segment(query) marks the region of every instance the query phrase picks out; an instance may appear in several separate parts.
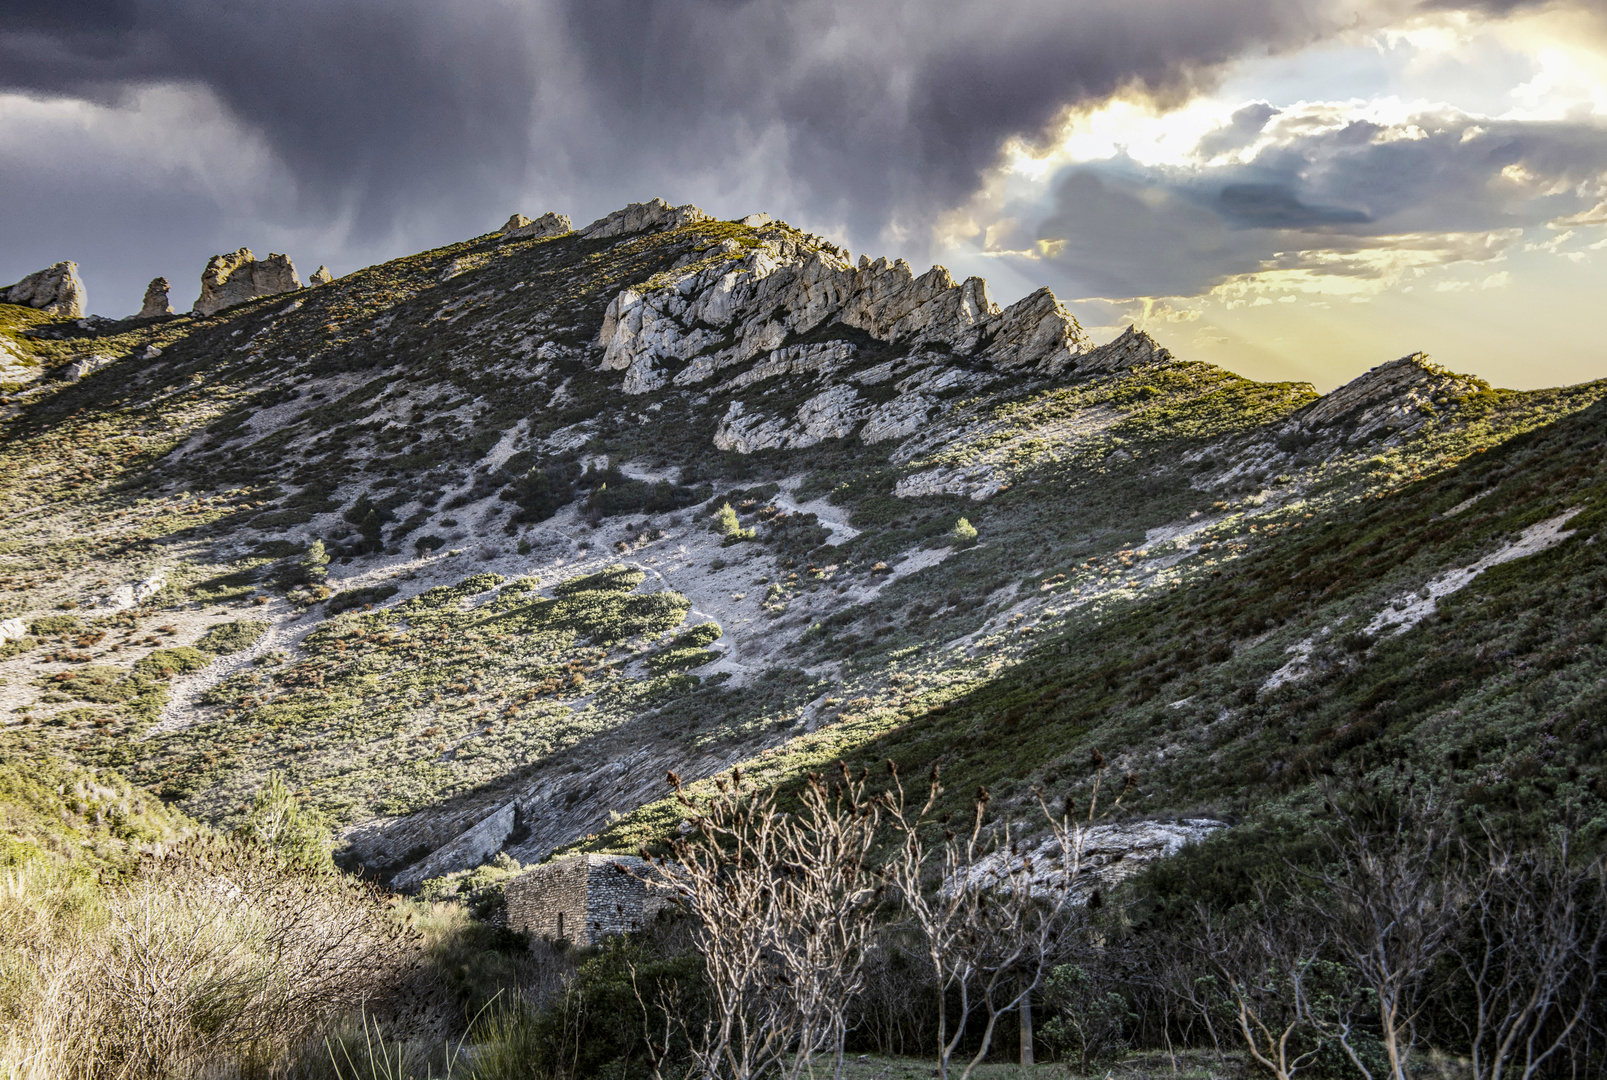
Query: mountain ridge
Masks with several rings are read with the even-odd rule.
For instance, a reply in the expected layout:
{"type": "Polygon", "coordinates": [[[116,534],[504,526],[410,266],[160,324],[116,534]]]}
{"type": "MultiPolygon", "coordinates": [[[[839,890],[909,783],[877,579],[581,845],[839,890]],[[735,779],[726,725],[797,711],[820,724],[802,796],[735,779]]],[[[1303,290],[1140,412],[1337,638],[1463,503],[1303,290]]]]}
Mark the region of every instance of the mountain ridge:
{"type": "MultiPolygon", "coordinates": [[[[1320,396],[1306,383],[1257,383],[1174,355],[1136,327],[1097,346],[1046,289],[1000,309],[981,282],[861,257],[761,215],[731,223],[658,200],[626,207],[576,232],[520,225],[294,291],[250,298],[209,315],[61,322],[33,309],[5,306],[0,335],[31,377],[5,383],[3,615],[30,631],[7,644],[0,697],[9,745],[122,772],[193,816],[226,825],[274,769],[342,824],[347,859],[406,887],[506,852],[528,862],[575,844],[634,844],[675,826],[659,798],[667,770],[697,781],[743,761],[777,778],[920,728],[1044,662],[1035,638],[1088,635],[1187,590],[1217,588],[1316,529],[1367,515],[1429,482],[1450,483],[1488,451],[1592,411],[1607,385],[1503,392],[1411,353],[1320,396]],[[314,539],[334,561],[308,564],[314,539]]],[[[1265,652],[1296,631],[1320,669],[1319,598],[1290,601],[1278,625],[1194,648],[1190,659],[1263,694],[1265,652]]],[[[1091,737],[1069,731],[1013,761],[1017,798],[1091,737]]],[[[1157,786],[1140,804],[1146,814],[1219,809],[1157,786]]],[[[1340,599],[1402,591],[1405,555],[1340,599]]],[[[1566,507],[1548,513],[1477,541],[1488,554],[1566,507]]],[[[1576,528],[1532,558],[1584,542],[1576,528]]],[[[1154,692],[1196,677],[1178,664],[1154,692]]],[[[1139,706],[1103,704],[1109,724],[1139,706]]]]}

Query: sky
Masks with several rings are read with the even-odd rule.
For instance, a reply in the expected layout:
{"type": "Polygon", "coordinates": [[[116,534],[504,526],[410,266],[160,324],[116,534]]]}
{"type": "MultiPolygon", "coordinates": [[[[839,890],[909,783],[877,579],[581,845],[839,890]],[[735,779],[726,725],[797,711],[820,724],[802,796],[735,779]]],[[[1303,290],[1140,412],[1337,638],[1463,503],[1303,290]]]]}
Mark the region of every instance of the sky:
{"type": "Polygon", "coordinates": [[[733,218],[763,210],[853,250],[984,277],[1001,304],[1048,285],[1099,341],[1136,323],[1184,359],[1209,361],[1254,378],[1310,381],[1323,391],[1411,351],[1505,387],[1532,388],[1607,377],[1607,0],[274,0],[0,0],[0,284],[65,258],[78,262],[93,312],[117,317],[137,310],[148,280],[165,275],[181,311],[193,302],[207,257],[242,247],[290,254],[304,277],[322,263],[337,273],[493,230],[512,213],[567,212],[578,224],[655,195],[733,218]]]}

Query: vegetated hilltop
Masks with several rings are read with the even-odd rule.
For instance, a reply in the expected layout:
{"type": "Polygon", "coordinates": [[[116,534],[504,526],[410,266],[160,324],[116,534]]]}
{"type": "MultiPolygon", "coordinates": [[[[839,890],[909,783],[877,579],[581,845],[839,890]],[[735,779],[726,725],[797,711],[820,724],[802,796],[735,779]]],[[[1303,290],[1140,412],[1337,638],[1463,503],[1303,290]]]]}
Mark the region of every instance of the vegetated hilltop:
{"type": "Polygon", "coordinates": [[[26,306],[0,305],[4,441],[0,448],[0,612],[5,750],[119,772],[202,822],[233,823],[273,769],[343,827],[344,858],[407,886],[508,853],[526,862],[571,845],[632,847],[677,827],[662,777],[704,778],[738,763],[778,780],[838,758],[943,764],[956,788],[984,782],[1009,805],[1036,784],[1077,785],[1094,746],[1139,782],[1128,804],[1144,815],[1244,814],[1300,795],[1325,770],[1402,761],[1443,774],[1472,800],[1519,809],[1535,796],[1594,815],[1602,757],[1602,454],[1607,383],[1525,393],[1498,390],[1409,355],[1322,397],[1305,384],[1263,384],[1178,358],[1138,331],[1097,346],[1046,290],[1000,310],[981,282],[860,258],[762,215],[730,223],[656,202],[630,206],[579,231],[512,229],[203,315],[67,322],[26,306]]]}

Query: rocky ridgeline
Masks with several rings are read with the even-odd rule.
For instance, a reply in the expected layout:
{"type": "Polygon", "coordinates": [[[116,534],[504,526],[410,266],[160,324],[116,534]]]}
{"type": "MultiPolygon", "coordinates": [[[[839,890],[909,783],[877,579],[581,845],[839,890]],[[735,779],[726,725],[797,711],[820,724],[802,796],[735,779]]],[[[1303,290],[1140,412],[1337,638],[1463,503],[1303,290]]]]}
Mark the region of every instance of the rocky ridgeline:
{"type": "Polygon", "coordinates": [[[235,252],[214,256],[203,271],[201,293],[193,307],[194,313],[205,316],[251,299],[302,288],[302,284],[289,257],[283,254],[273,253],[263,260],[257,260],[249,248],[241,248],[235,252]]]}
{"type": "MultiPolygon", "coordinates": [[[[718,448],[745,453],[774,448],[799,448],[858,432],[865,443],[905,437],[926,422],[937,405],[932,394],[966,381],[979,386],[993,373],[1011,372],[1050,377],[1110,370],[1157,355],[1133,338],[1100,352],[1047,288],[1003,309],[992,300],[982,278],[957,283],[942,266],[917,276],[905,261],[861,258],[855,266],[835,247],[769,224],[768,216],[755,215],[756,243],[727,239],[686,258],[676,270],[645,287],[622,290],[609,304],[597,339],[604,371],[624,371],[623,393],[639,396],[670,387],[707,387],[716,395],[782,375],[811,375],[828,385],[786,417],[755,410],[741,400],[730,403],[713,440],[718,448]],[[864,368],[854,330],[894,349],[898,358],[864,368]],[[897,397],[874,406],[855,388],[896,380],[897,397]]],[[[581,231],[582,237],[604,237],[707,220],[696,207],[671,207],[660,201],[627,207],[581,231]]]]}
{"type": "Polygon", "coordinates": [[[65,319],[76,319],[84,316],[86,309],[86,292],[77,272],[77,263],[70,261],[63,261],[29,275],[13,285],[0,289],[0,296],[8,303],[28,306],[65,319]]]}
{"type": "Polygon", "coordinates": [[[1312,430],[1342,426],[1353,428],[1355,438],[1400,435],[1415,431],[1447,405],[1489,387],[1480,380],[1457,374],[1431,361],[1426,354],[1416,353],[1378,366],[1324,396],[1292,417],[1287,430],[1312,430]]]}

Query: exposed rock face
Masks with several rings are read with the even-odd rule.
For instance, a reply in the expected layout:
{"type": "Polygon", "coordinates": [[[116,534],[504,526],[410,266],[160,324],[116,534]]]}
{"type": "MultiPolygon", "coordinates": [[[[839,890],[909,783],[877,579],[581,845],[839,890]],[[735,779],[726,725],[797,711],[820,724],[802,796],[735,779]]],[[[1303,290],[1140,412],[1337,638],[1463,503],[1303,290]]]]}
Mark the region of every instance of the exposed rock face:
{"type": "Polygon", "coordinates": [[[1378,366],[1317,400],[1294,416],[1287,430],[1302,429],[1308,430],[1343,425],[1354,430],[1355,437],[1366,437],[1385,431],[1397,434],[1417,429],[1442,407],[1484,387],[1477,380],[1454,373],[1430,361],[1424,353],[1416,353],[1378,366]]]}
{"type": "Polygon", "coordinates": [[[149,282],[138,318],[152,318],[175,314],[169,296],[170,282],[164,277],[158,277],[149,282]]]}
{"type": "Polygon", "coordinates": [[[77,274],[76,262],[64,261],[29,275],[18,282],[0,291],[0,297],[9,303],[30,306],[66,320],[84,317],[86,296],[83,285],[77,274]]]}
{"type": "Polygon", "coordinates": [[[27,626],[22,618],[12,618],[0,622],[0,643],[10,640],[19,640],[27,636],[27,626]]]}
{"type": "Polygon", "coordinates": [[[202,275],[202,291],[193,308],[196,313],[204,316],[253,298],[299,289],[302,285],[288,256],[273,252],[265,260],[256,260],[250,249],[242,248],[235,252],[214,256],[208,263],[202,275]]]}
{"type": "Polygon", "coordinates": [[[76,358],[68,364],[64,372],[64,376],[67,381],[76,382],[95,371],[107,366],[114,361],[114,357],[98,354],[92,354],[76,358]]]}
{"type": "Polygon", "coordinates": [[[678,207],[672,206],[659,197],[644,203],[633,203],[594,222],[579,233],[583,239],[595,239],[626,235],[651,229],[667,229],[690,223],[709,220],[709,215],[691,204],[678,207]]]}
{"type": "Polygon", "coordinates": [[[529,239],[540,239],[564,235],[574,230],[570,217],[552,212],[547,212],[539,218],[532,220],[520,214],[514,214],[499,232],[502,240],[529,239]]]}
{"type": "MultiPolygon", "coordinates": [[[[1183,818],[1166,821],[1142,821],[1096,825],[1084,830],[1080,869],[1071,891],[1074,902],[1084,903],[1096,888],[1107,891],[1154,861],[1175,855],[1188,845],[1202,841],[1215,832],[1230,827],[1227,822],[1206,818],[1183,818]]],[[[1051,887],[1058,887],[1064,878],[1058,842],[1051,836],[1043,839],[1035,848],[1016,856],[996,855],[978,862],[972,872],[973,880],[992,878],[1006,871],[1005,860],[1019,867],[1023,858],[1033,859],[1032,892],[1047,894],[1051,887]]]]}
{"type": "Polygon", "coordinates": [[[1172,354],[1146,333],[1131,325],[1124,333],[1109,343],[1091,350],[1080,359],[1077,370],[1084,372],[1114,372],[1153,363],[1167,363],[1173,360],[1172,354]]]}
{"type": "Polygon", "coordinates": [[[327,266],[320,265],[318,269],[309,277],[309,287],[314,287],[330,283],[334,280],[334,276],[327,266]]]}
{"type": "MultiPolygon", "coordinates": [[[[626,371],[623,390],[630,395],[653,391],[671,381],[680,387],[703,382],[723,369],[770,355],[720,389],[814,365],[845,361],[853,347],[848,341],[814,342],[809,348],[827,347],[818,357],[797,355],[782,343],[797,333],[827,336],[832,322],[843,324],[845,338],[857,329],[885,342],[930,349],[923,361],[929,365],[954,352],[1001,370],[1028,368],[1048,376],[1083,368],[1080,359],[1090,344],[1083,330],[1046,289],[1001,310],[978,277],[957,284],[942,266],[916,277],[906,262],[864,259],[852,267],[833,251],[811,246],[778,229],[764,232],[764,243],[737,256],[723,245],[687,267],[675,281],[654,290],[625,289],[609,304],[597,343],[603,348],[602,369],[626,371]]],[[[761,429],[769,420],[749,415],[723,437],[735,447],[760,447],[776,437],[799,446],[781,433],[786,424],[761,429]]],[[[1156,346],[1145,336],[1101,360],[1106,367],[1156,346]]],[[[906,427],[915,410],[904,410],[890,425],[879,423],[872,439],[906,427]]]]}

